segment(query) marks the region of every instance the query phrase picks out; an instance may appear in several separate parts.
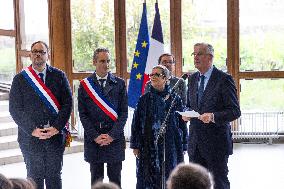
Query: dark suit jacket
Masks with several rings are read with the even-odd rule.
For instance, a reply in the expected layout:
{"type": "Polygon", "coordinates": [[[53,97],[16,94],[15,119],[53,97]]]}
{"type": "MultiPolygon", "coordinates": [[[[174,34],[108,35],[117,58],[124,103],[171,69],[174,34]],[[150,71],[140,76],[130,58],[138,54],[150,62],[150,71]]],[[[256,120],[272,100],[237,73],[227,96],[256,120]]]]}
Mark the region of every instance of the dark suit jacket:
{"type": "MultiPolygon", "coordinates": [[[[105,98],[114,106],[118,113],[118,120],[114,122],[96,105],[86,92],[84,88],[80,84],[78,91],[78,108],[81,122],[84,128],[84,148],[85,160],[88,162],[106,162],[123,161],[125,158],[125,150],[124,127],[127,119],[128,113],[127,95],[125,81],[117,77],[110,73],[109,72],[104,89],[105,98]],[[110,145],[104,146],[100,146],[93,140],[101,134],[100,132],[99,123],[111,125],[112,129],[108,133],[114,140],[110,145]]],[[[94,72],[90,77],[95,84],[95,85],[99,86],[99,83],[94,72]]]]}
{"type": "Polygon", "coordinates": [[[197,72],[193,74],[190,78],[188,89],[189,89],[188,100],[188,105],[189,109],[195,110],[201,114],[206,113],[214,113],[215,124],[211,122],[208,124],[206,124],[196,118],[191,119],[189,129],[189,141],[188,150],[189,156],[193,154],[197,147],[200,152],[206,156],[213,157],[213,156],[217,157],[220,155],[228,155],[232,154],[232,143],[230,122],[240,117],[241,113],[237,97],[235,85],[233,79],[230,75],[223,72],[214,67],[202,97],[201,102],[200,108],[198,108],[197,100],[198,88],[199,73],[197,72]]]}
{"type": "MultiPolygon", "coordinates": [[[[187,103],[187,87],[185,81],[183,81],[183,83],[182,81],[176,90],[176,93],[181,97],[184,107],[187,103]]],[[[171,89],[173,88],[180,78],[173,76],[172,76],[169,81],[170,81],[169,85],[171,89]]],[[[150,91],[151,81],[148,81],[145,86],[145,90],[144,94],[145,93],[150,91]]]]}
{"type": "Polygon", "coordinates": [[[45,84],[51,91],[55,96],[61,106],[61,109],[58,114],[53,114],[44,104],[34,90],[26,80],[22,74],[22,72],[18,74],[14,77],[10,92],[9,101],[9,110],[12,117],[18,126],[18,140],[21,147],[23,147],[22,150],[33,151],[35,152],[43,150],[43,145],[48,146],[48,148],[56,150],[60,147],[64,146],[65,139],[63,135],[64,134],[62,130],[68,121],[69,120],[72,108],[72,96],[70,88],[69,83],[64,73],[60,70],[53,67],[47,65],[46,78],[45,84]],[[46,140],[41,140],[31,135],[34,129],[43,125],[47,124],[49,120],[50,125],[56,128],[60,133],[46,140]]]}

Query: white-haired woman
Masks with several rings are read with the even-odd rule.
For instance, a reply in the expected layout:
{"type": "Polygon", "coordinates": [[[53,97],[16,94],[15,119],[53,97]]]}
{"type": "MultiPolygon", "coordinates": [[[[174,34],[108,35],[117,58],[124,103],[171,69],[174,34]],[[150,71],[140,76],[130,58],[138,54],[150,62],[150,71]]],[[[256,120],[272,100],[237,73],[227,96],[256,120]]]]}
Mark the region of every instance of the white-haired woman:
{"type": "Polygon", "coordinates": [[[182,103],[181,98],[174,93],[172,93],[167,85],[167,81],[169,76],[169,72],[167,68],[161,65],[153,67],[151,75],[150,73],[151,85],[150,91],[141,96],[138,102],[133,118],[131,130],[131,137],[130,146],[133,150],[133,152],[136,157],[136,172],[137,180],[136,189],[161,189],[162,177],[163,150],[163,136],[159,136],[158,144],[156,142],[162,125],[168,113],[168,117],[166,121],[165,136],[165,178],[167,179],[171,171],[176,165],[184,160],[183,153],[186,149],[186,143],[187,133],[186,124],[176,112],[177,111],[182,111],[182,103]],[[172,105],[171,112],[169,110],[172,105]]]}

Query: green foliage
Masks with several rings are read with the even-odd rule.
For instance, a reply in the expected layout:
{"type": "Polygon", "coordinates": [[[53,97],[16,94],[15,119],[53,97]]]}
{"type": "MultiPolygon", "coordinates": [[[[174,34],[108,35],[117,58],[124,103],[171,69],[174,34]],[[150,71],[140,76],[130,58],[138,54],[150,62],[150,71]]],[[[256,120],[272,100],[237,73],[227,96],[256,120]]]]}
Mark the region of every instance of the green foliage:
{"type": "Polygon", "coordinates": [[[284,39],[283,32],[279,31],[271,30],[265,32],[259,29],[258,32],[252,32],[245,34],[241,36],[240,47],[241,66],[240,67],[241,70],[252,70],[256,71],[269,70],[273,70],[277,69],[282,70],[284,69],[284,39]]]}
{"type": "Polygon", "coordinates": [[[255,79],[253,80],[241,80],[241,92],[240,101],[241,109],[246,111],[250,110],[251,111],[283,111],[284,109],[284,104],[282,99],[284,98],[284,79],[279,79],[275,80],[271,79],[255,79]]]}
{"type": "Polygon", "coordinates": [[[74,65],[74,69],[77,71],[93,71],[92,58],[94,49],[101,47],[105,47],[110,50],[111,58],[111,64],[110,66],[111,70],[115,72],[115,54],[114,23],[114,8],[113,1],[95,1],[77,0],[72,2],[72,42],[72,50],[74,65]]]}

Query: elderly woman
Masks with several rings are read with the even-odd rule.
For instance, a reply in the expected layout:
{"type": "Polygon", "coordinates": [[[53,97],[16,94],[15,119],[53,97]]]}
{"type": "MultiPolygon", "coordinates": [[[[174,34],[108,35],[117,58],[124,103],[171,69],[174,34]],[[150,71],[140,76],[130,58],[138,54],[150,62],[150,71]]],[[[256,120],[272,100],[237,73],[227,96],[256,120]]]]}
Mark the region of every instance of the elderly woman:
{"type": "Polygon", "coordinates": [[[151,83],[150,91],[141,96],[138,102],[133,118],[131,130],[131,138],[130,145],[136,158],[137,174],[136,172],[137,180],[136,189],[161,189],[162,177],[163,149],[163,141],[165,141],[165,179],[167,179],[171,171],[176,165],[184,160],[183,153],[186,149],[187,137],[187,130],[185,122],[177,115],[176,111],[182,111],[182,102],[180,97],[170,91],[167,82],[169,76],[169,72],[167,68],[161,65],[158,65],[153,68],[150,75],[151,83]],[[159,132],[167,114],[170,113],[166,121],[165,136],[161,136],[159,132]],[[159,138],[158,143],[156,143],[158,136],[159,134],[159,138]],[[171,110],[169,113],[170,106],[172,106],[171,110]]]}

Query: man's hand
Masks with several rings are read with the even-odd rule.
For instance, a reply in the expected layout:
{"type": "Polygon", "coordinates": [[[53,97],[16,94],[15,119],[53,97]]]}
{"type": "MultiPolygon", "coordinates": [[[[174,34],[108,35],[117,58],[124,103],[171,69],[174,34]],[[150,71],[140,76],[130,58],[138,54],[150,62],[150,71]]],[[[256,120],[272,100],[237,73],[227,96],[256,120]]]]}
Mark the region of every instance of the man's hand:
{"type": "Polygon", "coordinates": [[[95,142],[101,146],[109,145],[113,140],[113,138],[107,134],[102,134],[98,136],[95,140],[95,142]]]}
{"type": "Polygon", "coordinates": [[[47,132],[46,134],[45,129],[43,129],[37,128],[33,130],[32,135],[32,136],[36,137],[40,139],[43,139],[44,140],[49,138],[47,132]]]}
{"type": "Polygon", "coordinates": [[[201,115],[197,118],[200,120],[204,122],[205,123],[207,123],[214,122],[213,117],[214,119],[213,114],[214,113],[205,113],[201,115]]]}
{"type": "Polygon", "coordinates": [[[59,133],[59,131],[54,127],[47,127],[49,128],[44,128],[44,130],[46,133],[48,137],[49,138],[50,138],[55,135],[59,133]]]}

